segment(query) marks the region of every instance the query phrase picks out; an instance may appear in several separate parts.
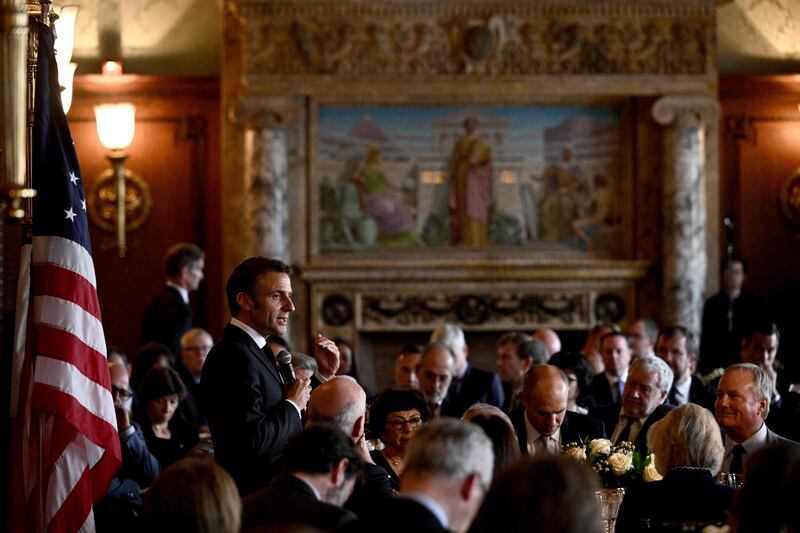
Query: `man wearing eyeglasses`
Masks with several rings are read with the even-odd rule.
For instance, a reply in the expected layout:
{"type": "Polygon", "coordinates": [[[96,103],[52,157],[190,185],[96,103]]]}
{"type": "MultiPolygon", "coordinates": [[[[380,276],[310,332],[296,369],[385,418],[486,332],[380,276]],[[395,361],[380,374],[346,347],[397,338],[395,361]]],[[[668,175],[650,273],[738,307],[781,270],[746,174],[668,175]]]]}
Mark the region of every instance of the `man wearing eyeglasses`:
{"type": "Polygon", "coordinates": [[[181,403],[179,408],[184,417],[202,432],[207,432],[207,425],[206,416],[201,401],[200,383],[203,365],[207,356],[213,345],[213,340],[211,336],[206,330],[199,328],[192,328],[181,337],[181,349],[179,361],[176,365],[176,369],[187,388],[187,395],[181,403]]]}
{"type": "Polygon", "coordinates": [[[109,363],[109,369],[114,403],[122,454],[122,464],[120,469],[112,480],[103,499],[96,507],[96,522],[99,531],[111,527],[117,527],[140,512],[142,505],[141,490],[148,487],[159,472],[159,465],[157,460],[148,450],[141,428],[131,420],[131,412],[133,393],[130,388],[127,369],[119,363],[109,363]]]}

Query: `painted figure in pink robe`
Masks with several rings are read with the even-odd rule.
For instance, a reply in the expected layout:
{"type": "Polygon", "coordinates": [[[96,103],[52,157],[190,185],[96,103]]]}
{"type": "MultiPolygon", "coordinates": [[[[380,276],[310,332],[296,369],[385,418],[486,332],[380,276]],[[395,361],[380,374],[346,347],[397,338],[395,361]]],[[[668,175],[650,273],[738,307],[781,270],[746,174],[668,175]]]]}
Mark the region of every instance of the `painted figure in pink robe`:
{"type": "Polygon", "coordinates": [[[449,198],[451,237],[453,244],[476,247],[489,245],[488,224],[492,185],[491,151],[489,145],[475,133],[477,121],[471,117],[464,120],[465,135],[460,138],[454,146],[450,168],[450,194],[449,198]]]}

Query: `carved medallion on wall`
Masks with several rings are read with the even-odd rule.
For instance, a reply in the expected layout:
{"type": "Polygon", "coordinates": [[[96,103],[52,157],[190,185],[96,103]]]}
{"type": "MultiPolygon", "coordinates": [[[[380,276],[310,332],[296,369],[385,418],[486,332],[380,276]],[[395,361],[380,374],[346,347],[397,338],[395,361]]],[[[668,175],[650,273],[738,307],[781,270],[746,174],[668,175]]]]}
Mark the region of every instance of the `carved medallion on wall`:
{"type": "Polygon", "coordinates": [[[787,178],[781,188],[780,195],[780,203],[783,214],[790,223],[796,226],[800,227],[800,168],[798,168],[787,178]]]}
{"type": "Polygon", "coordinates": [[[248,72],[261,76],[314,75],[354,76],[443,75],[473,76],[488,75],[639,74],[706,74],[715,67],[710,59],[715,31],[713,2],[691,1],[655,2],[599,2],[576,7],[574,2],[385,2],[274,2],[242,2],[242,11],[255,27],[248,31],[248,72]]]}

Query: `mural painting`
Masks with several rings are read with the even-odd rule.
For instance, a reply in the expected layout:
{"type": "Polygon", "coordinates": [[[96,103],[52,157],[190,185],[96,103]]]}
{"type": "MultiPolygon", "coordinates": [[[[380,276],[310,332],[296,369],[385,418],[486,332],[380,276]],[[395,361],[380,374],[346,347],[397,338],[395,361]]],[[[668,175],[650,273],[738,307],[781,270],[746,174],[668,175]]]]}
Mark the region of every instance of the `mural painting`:
{"type": "Polygon", "coordinates": [[[314,173],[319,187],[319,242],[321,252],[379,250],[394,247],[443,247],[474,248],[510,246],[546,251],[586,251],[612,255],[618,252],[620,232],[621,188],[620,111],[613,107],[481,107],[459,108],[424,106],[319,106],[314,173]]]}

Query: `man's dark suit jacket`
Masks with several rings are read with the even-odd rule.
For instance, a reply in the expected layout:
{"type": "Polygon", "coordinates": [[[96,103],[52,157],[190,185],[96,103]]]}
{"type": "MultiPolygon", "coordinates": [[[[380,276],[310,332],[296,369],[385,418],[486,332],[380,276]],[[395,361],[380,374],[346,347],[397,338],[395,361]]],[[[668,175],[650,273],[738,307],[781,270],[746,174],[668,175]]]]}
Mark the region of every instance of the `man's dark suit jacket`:
{"type": "MultiPolygon", "coordinates": [[[[602,422],[592,417],[567,411],[560,427],[560,437],[562,445],[581,440],[587,440],[602,438],[606,438],[606,432],[602,422]]],[[[523,406],[511,412],[509,416],[516,432],[520,449],[523,455],[528,454],[526,426],[525,425],[525,410],[523,406]]]]}
{"type": "MultiPolygon", "coordinates": [[[[285,397],[275,362],[267,357],[244,330],[229,324],[225,329],[222,338],[211,350],[204,364],[201,380],[201,389],[217,462],[231,474],[243,496],[261,488],[276,474],[288,439],[302,429],[301,420],[295,407],[285,397]]],[[[265,351],[271,354],[267,345],[265,351]]]]}
{"type": "Polygon", "coordinates": [[[288,473],[281,473],[274,478],[263,488],[243,499],[242,532],[268,531],[271,526],[290,523],[310,525],[325,531],[335,531],[343,525],[356,519],[356,515],[346,509],[318,500],[310,487],[303,481],[288,473]]]}
{"type": "MultiPolygon", "coordinates": [[[[691,375],[691,383],[689,391],[689,403],[693,403],[701,406],[713,411],[714,405],[716,398],[716,388],[710,384],[706,384],[696,376],[691,375]]],[[[676,391],[674,384],[667,397],[667,403],[677,407],[676,391]]]]}
{"type": "Polygon", "coordinates": [[[475,403],[486,403],[502,409],[504,404],[504,395],[502,385],[498,375],[468,365],[464,375],[460,380],[453,378],[445,400],[442,405],[442,415],[460,418],[467,409],[475,403]]]}
{"type": "Polygon", "coordinates": [[[196,427],[205,426],[207,423],[205,412],[202,406],[200,386],[186,368],[180,360],[174,366],[186,388],[187,394],[185,398],[181,401],[178,409],[182,414],[185,420],[189,422],[196,427]]]}
{"type": "MultiPolygon", "coordinates": [[[[647,437],[647,432],[654,423],[664,417],[674,406],[663,404],[656,407],[656,408],[645,421],[637,436],[636,440],[634,444],[637,450],[643,455],[648,454],[647,437]]],[[[590,409],[589,414],[594,417],[603,422],[607,431],[608,437],[611,438],[618,422],[621,409],[621,404],[600,406],[590,409]]]]}
{"type": "Polygon", "coordinates": [[[599,374],[595,375],[590,383],[590,387],[592,400],[592,405],[600,406],[601,405],[607,405],[615,403],[613,397],[610,384],[607,377],[603,372],[599,374]]]}
{"type": "Polygon", "coordinates": [[[713,476],[709,470],[701,469],[678,468],[669,470],[661,481],[639,484],[628,488],[619,512],[616,528],[618,533],[645,531],[648,520],[654,531],[681,531],[680,524],[697,522],[705,524],[716,523],[725,524],[735,489],[715,484],[713,476]]]}
{"type": "Polygon", "coordinates": [[[383,504],[393,496],[395,492],[392,486],[391,480],[386,470],[379,465],[367,463],[364,467],[361,477],[357,480],[353,491],[350,497],[345,504],[344,507],[360,517],[366,516],[378,506],[383,504]]]}
{"type": "Polygon", "coordinates": [[[170,349],[177,358],[180,352],[180,337],[192,327],[192,308],[184,302],[178,290],[166,285],[161,292],[151,301],[146,309],[141,326],[141,343],[158,342],[164,344],[170,349]]]}
{"type": "Polygon", "coordinates": [[[376,532],[395,533],[437,533],[450,531],[442,526],[434,514],[423,505],[413,500],[401,496],[392,498],[384,505],[379,507],[368,517],[349,524],[342,529],[342,533],[372,533],[376,532]]]}

